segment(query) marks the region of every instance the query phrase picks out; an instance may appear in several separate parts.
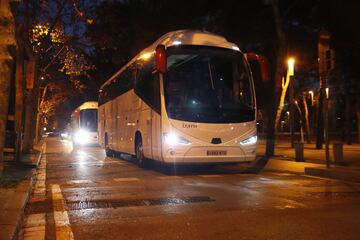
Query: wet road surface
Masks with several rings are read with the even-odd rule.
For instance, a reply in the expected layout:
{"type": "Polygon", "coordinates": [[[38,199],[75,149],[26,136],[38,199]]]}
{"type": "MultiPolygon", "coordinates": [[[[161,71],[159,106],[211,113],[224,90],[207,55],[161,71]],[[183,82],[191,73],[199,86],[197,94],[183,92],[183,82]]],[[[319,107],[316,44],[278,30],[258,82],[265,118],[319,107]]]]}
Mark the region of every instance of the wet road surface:
{"type": "Polygon", "coordinates": [[[123,159],[106,157],[104,151],[98,147],[83,147],[72,150],[71,143],[55,138],[47,138],[45,152],[38,172],[37,181],[31,198],[27,206],[20,238],[25,239],[360,239],[360,184],[311,177],[285,172],[264,171],[259,174],[242,174],[236,167],[216,168],[197,167],[191,170],[187,168],[173,169],[154,166],[148,169],[140,169],[125,155],[123,159]]]}

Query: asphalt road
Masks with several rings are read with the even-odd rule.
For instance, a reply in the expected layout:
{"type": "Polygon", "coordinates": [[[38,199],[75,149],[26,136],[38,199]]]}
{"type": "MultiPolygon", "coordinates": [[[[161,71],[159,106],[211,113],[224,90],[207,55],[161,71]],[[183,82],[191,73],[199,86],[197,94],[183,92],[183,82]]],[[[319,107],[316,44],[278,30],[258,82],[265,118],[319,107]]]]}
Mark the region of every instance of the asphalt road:
{"type": "Polygon", "coordinates": [[[73,150],[69,142],[55,138],[47,138],[46,149],[39,171],[35,188],[26,210],[21,239],[360,239],[360,184],[310,177],[298,174],[265,170],[259,174],[242,174],[237,167],[215,168],[200,167],[192,168],[164,168],[154,165],[147,169],[140,169],[128,158],[123,159],[105,157],[104,151],[98,147],[84,147],[73,150]]]}

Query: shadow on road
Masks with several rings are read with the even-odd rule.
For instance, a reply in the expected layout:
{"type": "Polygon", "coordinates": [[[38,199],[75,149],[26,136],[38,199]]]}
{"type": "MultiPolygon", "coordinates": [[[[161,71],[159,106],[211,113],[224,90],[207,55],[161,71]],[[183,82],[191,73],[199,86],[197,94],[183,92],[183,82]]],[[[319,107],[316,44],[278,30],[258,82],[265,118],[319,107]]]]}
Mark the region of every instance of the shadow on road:
{"type": "MultiPolygon", "coordinates": [[[[159,172],[165,175],[174,176],[207,175],[230,174],[237,174],[242,173],[255,174],[260,172],[265,166],[269,159],[265,156],[258,156],[255,164],[243,163],[228,163],[217,165],[209,164],[211,165],[197,164],[188,165],[170,164],[166,164],[148,159],[146,164],[145,169],[154,170],[159,172]]],[[[115,154],[114,152],[113,157],[122,159],[126,161],[130,162],[136,165],[136,160],[133,156],[125,154],[115,154]]]]}

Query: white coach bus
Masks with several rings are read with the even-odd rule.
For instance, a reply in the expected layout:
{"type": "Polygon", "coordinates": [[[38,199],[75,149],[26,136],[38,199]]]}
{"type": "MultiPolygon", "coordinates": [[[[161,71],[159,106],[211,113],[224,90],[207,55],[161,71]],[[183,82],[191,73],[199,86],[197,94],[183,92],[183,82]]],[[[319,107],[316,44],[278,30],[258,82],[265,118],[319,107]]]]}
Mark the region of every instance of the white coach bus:
{"type": "Polygon", "coordinates": [[[89,101],[91,102],[86,102],[81,105],[72,112],[71,117],[71,138],[74,145],[94,145],[98,144],[98,136],[97,125],[98,119],[97,115],[98,111],[98,103],[94,101],[89,101]]]}
{"type": "Polygon", "coordinates": [[[99,136],[99,142],[105,149],[107,154],[114,152],[126,153],[136,156],[138,164],[141,168],[147,159],[151,159],[165,163],[180,164],[195,164],[250,163],[255,161],[257,136],[256,125],[256,105],[253,78],[246,57],[235,44],[228,42],[224,37],[207,32],[190,30],[181,30],[168,33],[140,53],[101,86],[99,94],[98,124],[99,136]]]}

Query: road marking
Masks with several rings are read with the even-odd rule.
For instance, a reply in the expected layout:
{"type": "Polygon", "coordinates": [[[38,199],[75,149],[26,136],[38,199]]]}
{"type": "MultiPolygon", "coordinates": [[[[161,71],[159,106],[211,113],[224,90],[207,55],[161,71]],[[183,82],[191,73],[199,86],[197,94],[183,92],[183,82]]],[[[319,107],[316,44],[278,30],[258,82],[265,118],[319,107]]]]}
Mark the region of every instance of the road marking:
{"type": "Polygon", "coordinates": [[[60,186],[58,184],[55,184],[51,185],[52,196],[54,211],[54,218],[56,233],[56,239],[62,239],[73,240],[74,238],[73,233],[71,228],[66,204],[62,194],[60,186]]]}
{"type": "Polygon", "coordinates": [[[94,183],[90,180],[73,180],[65,182],[68,184],[83,184],[86,183],[84,184],[90,183],[94,183]]]}
{"type": "Polygon", "coordinates": [[[127,178],[115,178],[112,180],[119,182],[134,181],[140,181],[140,179],[134,177],[131,177],[127,178]]]}
{"type": "Polygon", "coordinates": [[[23,240],[44,240],[45,238],[45,230],[46,222],[45,213],[40,213],[42,214],[32,214],[25,216],[24,221],[23,229],[22,232],[23,240]]]}
{"type": "Polygon", "coordinates": [[[41,160],[40,165],[37,172],[35,185],[33,191],[33,198],[36,199],[42,199],[46,198],[46,171],[47,161],[46,156],[46,152],[44,149],[44,153],[41,160]]]}
{"type": "Polygon", "coordinates": [[[159,176],[158,179],[165,180],[172,180],[183,179],[183,177],[181,176],[159,176]]]}
{"type": "Polygon", "coordinates": [[[199,175],[199,177],[206,178],[216,178],[223,177],[223,175],[210,174],[208,175],[199,175]]]}

